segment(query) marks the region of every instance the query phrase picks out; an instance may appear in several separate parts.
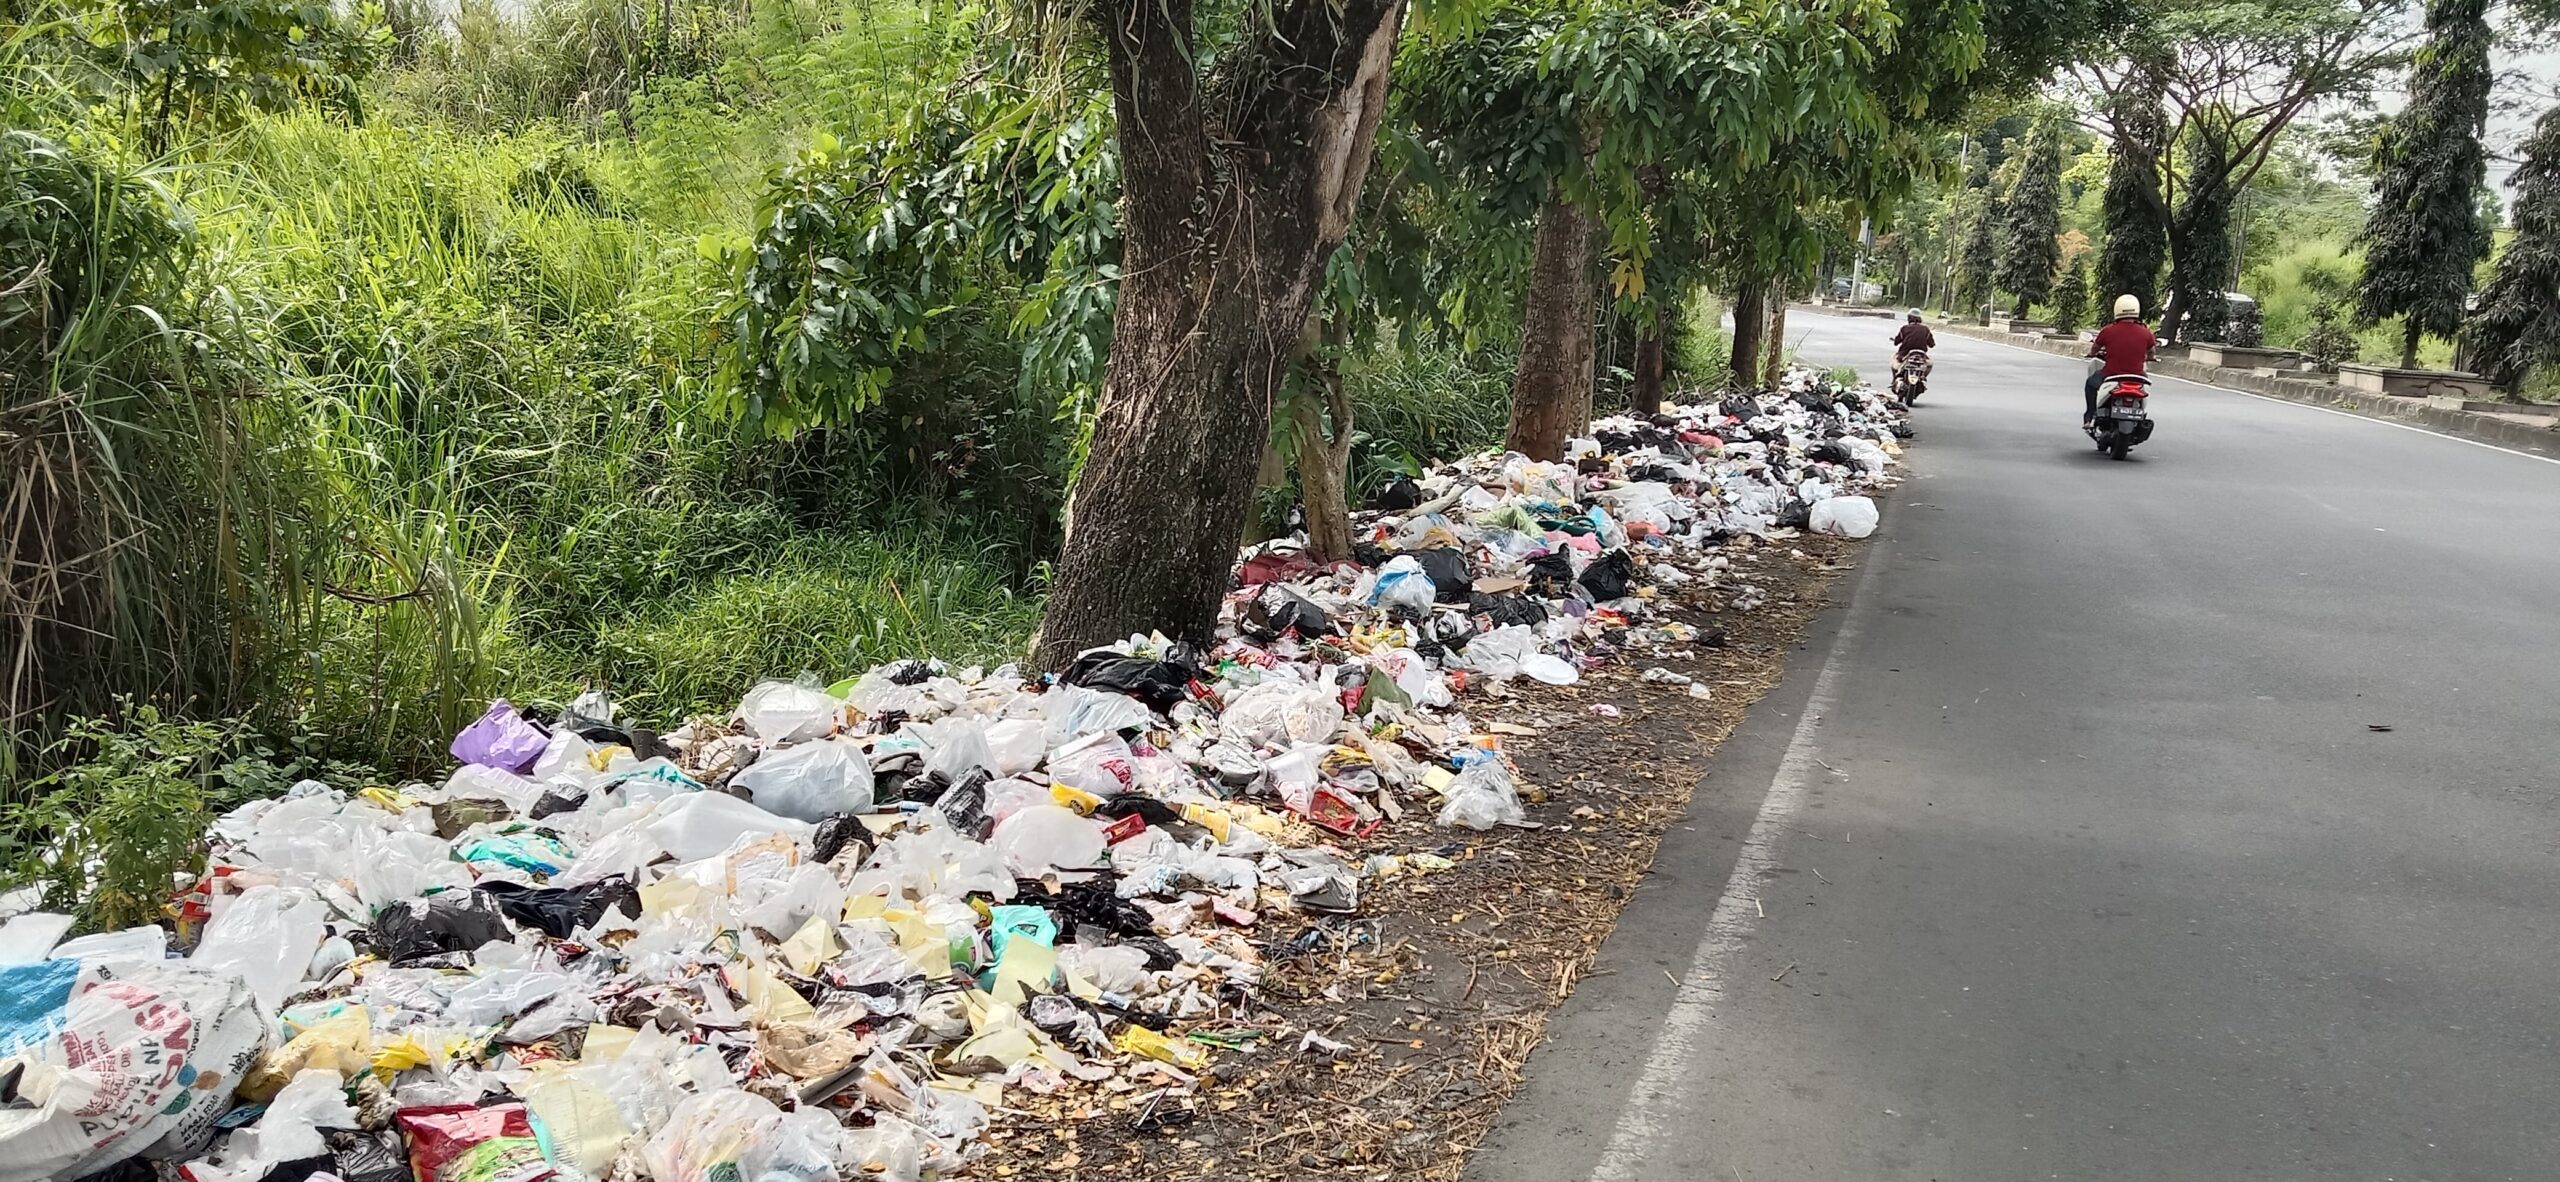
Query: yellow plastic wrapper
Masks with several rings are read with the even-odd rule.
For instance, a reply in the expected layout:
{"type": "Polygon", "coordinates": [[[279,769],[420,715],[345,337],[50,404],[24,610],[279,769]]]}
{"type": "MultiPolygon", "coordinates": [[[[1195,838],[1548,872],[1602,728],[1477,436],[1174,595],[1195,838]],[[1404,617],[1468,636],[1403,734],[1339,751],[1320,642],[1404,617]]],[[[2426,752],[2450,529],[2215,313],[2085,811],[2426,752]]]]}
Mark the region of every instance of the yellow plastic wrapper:
{"type": "Polygon", "coordinates": [[[387,1079],[401,1071],[428,1065],[437,1061],[435,1053],[414,1036],[405,1035],[389,1042],[381,1044],[369,1060],[372,1069],[387,1079]]]}
{"type": "Polygon", "coordinates": [[[415,798],[392,789],[376,786],[357,793],[359,799],[396,814],[418,806],[422,803],[415,798]]]}
{"type": "Polygon", "coordinates": [[[315,1023],[280,1046],[262,1055],[243,1078],[238,1091],[243,1098],[262,1103],[272,1099],[299,1071],[321,1069],[336,1071],[342,1079],[350,1078],[373,1065],[374,1053],[369,1016],[361,1006],[315,1023]]]}
{"type": "Polygon", "coordinates": [[[1204,1048],[1187,1040],[1172,1038],[1133,1024],[1114,1039],[1114,1045],[1127,1052],[1174,1065],[1187,1070],[1196,1070],[1207,1065],[1210,1056],[1204,1048]]]}

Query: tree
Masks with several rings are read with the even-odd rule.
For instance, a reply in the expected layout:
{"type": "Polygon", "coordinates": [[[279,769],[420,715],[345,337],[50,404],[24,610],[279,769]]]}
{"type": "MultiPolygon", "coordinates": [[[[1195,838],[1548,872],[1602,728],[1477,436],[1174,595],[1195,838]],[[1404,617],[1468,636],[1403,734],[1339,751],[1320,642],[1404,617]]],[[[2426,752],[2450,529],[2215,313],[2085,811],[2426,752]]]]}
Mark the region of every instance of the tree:
{"type": "MultiPolygon", "coordinates": [[[[2406,60],[2409,37],[2400,20],[2409,0],[2158,0],[2142,20],[2127,26],[2112,55],[2096,55],[2075,69],[2076,76],[2101,99],[2091,108],[2116,113],[2129,96],[2137,106],[2157,83],[2167,122],[2157,139],[2118,135],[2113,148],[2149,180],[2122,189],[2152,206],[2152,216],[2165,226],[2173,271],[2227,269],[2231,258],[2227,236],[2232,199],[2252,182],[2295,120],[2322,103],[2356,104],[2367,99],[2377,80],[2406,60]],[[2189,189],[2212,189],[2198,202],[2189,189]]],[[[2231,282],[2227,274],[2213,281],[2172,276],[2176,292],[2221,291],[2231,282]]],[[[2174,301],[2161,335],[2179,337],[2186,300],[2174,301]]]]}
{"type": "Polygon", "coordinates": [[[2428,40],[2411,69],[2409,104],[2390,122],[2380,154],[2371,215],[2359,239],[2367,253],[2357,293],[2357,313],[2367,324],[2394,316],[2404,317],[2401,366],[2413,369],[2422,335],[2452,336],[2461,326],[2476,264],[2488,254],[2492,234],[2479,209],[2487,164],[2482,140],[2488,112],[2492,39],[2487,0],[2432,0],[2427,11],[2428,40]]]}
{"type": "Polygon", "coordinates": [[[2223,340],[2227,319],[2227,292],[2233,280],[2234,254],[2230,229],[2235,192],[2232,132],[2224,121],[2207,116],[2194,124],[2188,179],[2183,198],[2170,224],[2177,263],[2172,275],[2174,301],[2169,317],[2171,334],[2183,323],[2186,337],[2207,341],[2223,340]]]}
{"type": "Polygon", "coordinates": [[[2163,105],[2167,66],[2155,52],[2138,51],[2122,88],[2108,103],[2111,134],[2118,147],[2111,155],[2102,202],[2105,235],[2095,279],[2095,294],[2106,301],[2123,294],[2136,295],[2147,314],[2157,307],[2157,283],[2168,252],[2168,228],[2161,207],[2149,197],[2157,180],[2152,162],[2162,155],[2166,123],[2163,105]]]}
{"type": "Polygon", "coordinates": [[[1996,220],[1989,189],[1978,190],[1965,217],[1963,242],[1959,252],[1959,270],[1957,287],[1964,316],[1978,319],[1992,292],[1996,220]]]}
{"type": "Polygon", "coordinates": [[[2460,337],[2461,364],[2514,395],[2533,368],[2560,360],[2560,107],[2543,113],[2522,149],[2522,162],[2510,181],[2515,191],[2510,213],[2513,236],[2495,261],[2491,278],[2460,337]]]}
{"type": "Polygon", "coordinates": [[[1399,90],[1454,181],[1513,219],[1536,222],[1507,446],[1533,456],[1555,459],[1592,413],[1596,262],[1607,259],[1609,293],[1659,340],[1660,301],[1681,291],[1676,274],[1693,260],[1684,247],[1664,248],[1663,229],[1681,223],[1686,190],[1719,175],[1757,170],[1777,146],[1816,129],[1829,132],[1863,116],[1858,69],[1874,51],[1858,31],[1883,27],[1877,0],[1774,5],[1725,1],[1693,9],[1608,5],[1504,8],[1465,36],[1418,44],[1398,66],[1399,90]]]}
{"type": "Polygon", "coordinates": [[[228,125],[247,110],[283,110],[305,96],[334,103],[352,114],[360,113],[361,81],[391,41],[378,13],[349,6],[343,11],[325,0],[117,0],[98,9],[103,23],[93,36],[105,76],[142,117],[147,146],[155,153],[167,147],[172,131],[182,124],[228,125]]]}
{"type": "Polygon", "coordinates": [[[2058,125],[2053,119],[2039,119],[2023,149],[2020,173],[2006,200],[1998,260],[1998,284],[2016,296],[2019,317],[2026,318],[2032,304],[2044,300],[2051,290],[2060,259],[2061,185],[2063,158],[2058,125]]]}
{"type": "Polygon", "coordinates": [[[2089,310],[2090,282],[2087,264],[2083,261],[2067,269],[2053,291],[2054,325],[2056,330],[2063,333],[2075,333],[2084,325],[2083,317],[2089,310]]]}
{"type": "Polygon", "coordinates": [[[1252,8],[1234,43],[1209,51],[1190,0],[1102,0],[1087,10],[1108,61],[1120,158],[1122,258],[1108,369],[1086,461],[1070,501],[1067,532],[1036,645],[1035,662],[1056,668],[1087,647],[1151,628],[1196,641],[1209,639],[1235,557],[1272,411],[1307,327],[1319,271],[1347,235],[1373,150],[1403,12],[1401,0],[1279,0],[1252,8]]]}

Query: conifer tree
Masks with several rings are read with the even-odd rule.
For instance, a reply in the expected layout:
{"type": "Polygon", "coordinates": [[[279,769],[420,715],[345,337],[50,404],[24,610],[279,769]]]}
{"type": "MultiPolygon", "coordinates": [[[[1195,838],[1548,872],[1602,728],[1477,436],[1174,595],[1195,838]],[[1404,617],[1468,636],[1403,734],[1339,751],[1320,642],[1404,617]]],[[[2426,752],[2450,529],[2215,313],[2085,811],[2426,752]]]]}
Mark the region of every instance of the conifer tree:
{"type": "Polygon", "coordinates": [[[2463,327],[2460,342],[2461,363],[2513,394],[2533,367],[2560,359],[2560,107],[2543,114],[2523,148],[2523,161],[2511,181],[2515,191],[2510,217],[2514,234],[2498,257],[2476,311],[2463,327]]]}
{"type": "Polygon", "coordinates": [[[2040,119],[2027,138],[2017,180],[2008,197],[2001,232],[1997,278],[1999,286],[2017,297],[2018,317],[2027,317],[2031,305],[2044,300],[2051,292],[2059,260],[2062,148],[2058,121],[2049,117],[2040,119]]]}
{"type": "Polygon", "coordinates": [[[2492,71],[2488,0],[2430,0],[2426,11],[2427,41],[2411,69],[2409,105],[2392,120],[2379,153],[2373,208],[2359,241],[2366,247],[2365,268],[2358,289],[2357,314],[2368,323],[2396,316],[2404,317],[2402,366],[2414,368],[2418,343],[2423,335],[2450,336],[2460,327],[2475,267],[2491,246],[2490,230],[2480,215],[2478,196],[2485,179],[2484,133],[2492,71]]]}

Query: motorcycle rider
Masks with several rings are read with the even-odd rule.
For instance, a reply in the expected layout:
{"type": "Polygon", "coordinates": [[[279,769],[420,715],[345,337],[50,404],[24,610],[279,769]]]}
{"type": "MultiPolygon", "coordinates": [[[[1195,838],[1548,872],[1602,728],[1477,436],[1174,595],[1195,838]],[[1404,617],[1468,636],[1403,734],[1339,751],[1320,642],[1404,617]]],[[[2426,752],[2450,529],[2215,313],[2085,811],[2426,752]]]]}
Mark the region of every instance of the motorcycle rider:
{"type": "Polygon", "coordinates": [[[2094,423],[2098,395],[2103,379],[2116,376],[2138,376],[2144,374],[2148,358],[2157,345],[2156,337],[2141,321],[2141,302],[2137,296],[2129,293],[2118,296],[2113,305],[2113,320],[2094,334],[2087,355],[2102,361],[2089,375],[2084,386],[2084,431],[2094,423]]]}
{"type": "Polygon", "coordinates": [[[1934,334],[1924,322],[1922,310],[1913,307],[1907,313],[1907,320],[1892,338],[1894,349],[1890,370],[1897,375],[1901,372],[1904,355],[1915,350],[1923,354],[1922,369],[1924,377],[1928,368],[1926,357],[1935,344],[1934,334]]]}

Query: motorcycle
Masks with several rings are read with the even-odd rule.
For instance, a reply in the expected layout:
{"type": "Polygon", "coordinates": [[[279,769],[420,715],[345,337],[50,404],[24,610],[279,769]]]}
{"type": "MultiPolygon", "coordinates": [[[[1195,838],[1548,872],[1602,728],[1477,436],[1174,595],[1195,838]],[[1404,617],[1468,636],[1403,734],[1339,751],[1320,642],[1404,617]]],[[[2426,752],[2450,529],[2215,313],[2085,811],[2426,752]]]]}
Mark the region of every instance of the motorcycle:
{"type": "Polygon", "coordinates": [[[2117,460],[2124,460],[2130,448],[2148,439],[2154,429],[2147,410],[2147,379],[2139,375],[2118,375],[2102,379],[2101,397],[2095,416],[2085,429],[2099,451],[2117,460]]]}
{"type": "Polygon", "coordinates": [[[1902,353],[1891,386],[1892,396],[1907,406],[1914,405],[1925,390],[1931,363],[1927,350],[1913,349],[1902,353]]]}

